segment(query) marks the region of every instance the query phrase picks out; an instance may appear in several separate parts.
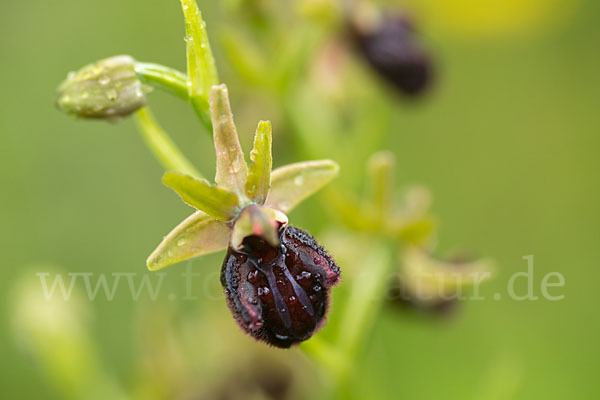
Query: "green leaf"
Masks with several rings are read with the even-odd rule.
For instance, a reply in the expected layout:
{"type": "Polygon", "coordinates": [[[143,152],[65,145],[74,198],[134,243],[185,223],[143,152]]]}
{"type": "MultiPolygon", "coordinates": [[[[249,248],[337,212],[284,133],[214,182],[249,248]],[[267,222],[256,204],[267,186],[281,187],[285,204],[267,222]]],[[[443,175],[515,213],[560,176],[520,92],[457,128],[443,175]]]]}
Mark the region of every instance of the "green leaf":
{"type": "Polygon", "coordinates": [[[227,87],[224,85],[214,86],[211,90],[210,101],[211,115],[213,123],[214,134],[213,134],[217,160],[215,182],[220,186],[238,195],[241,199],[245,199],[245,186],[248,173],[248,170],[241,147],[230,106],[227,87]]]}
{"type": "Polygon", "coordinates": [[[238,207],[238,198],[231,193],[218,187],[209,185],[208,181],[194,178],[190,176],[175,172],[167,172],[163,177],[163,183],[180,195],[184,202],[197,209],[217,219],[227,221],[233,218],[238,207]]]}
{"type": "Polygon", "coordinates": [[[264,204],[270,187],[270,177],[272,166],[272,136],[271,123],[268,121],[260,121],[257,128],[254,140],[254,145],[250,154],[250,158],[252,163],[250,167],[246,184],[246,193],[249,198],[259,204],[264,204]]]}
{"type": "Polygon", "coordinates": [[[181,0],[182,9],[184,14],[186,33],[186,43],[188,75],[190,81],[189,88],[190,98],[200,97],[207,100],[211,86],[219,84],[217,71],[207,34],[205,23],[202,18],[200,11],[195,0],[181,0]]]}
{"type": "Polygon", "coordinates": [[[320,189],[332,180],[337,175],[339,168],[337,164],[330,160],[316,160],[297,163],[278,168],[271,173],[271,187],[265,205],[271,207],[278,209],[283,212],[287,213],[302,201],[320,189]]]}
{"type": "Polygon", "coordinates": [[[160,244],[149,257],[147,261],[147,265],[150,270],[157,270],[181,261],[222,250],[227,247],[231,230],[225,222],[219,221],[199,211],[198,211],[182,222],[167,235],[160,244]]]}

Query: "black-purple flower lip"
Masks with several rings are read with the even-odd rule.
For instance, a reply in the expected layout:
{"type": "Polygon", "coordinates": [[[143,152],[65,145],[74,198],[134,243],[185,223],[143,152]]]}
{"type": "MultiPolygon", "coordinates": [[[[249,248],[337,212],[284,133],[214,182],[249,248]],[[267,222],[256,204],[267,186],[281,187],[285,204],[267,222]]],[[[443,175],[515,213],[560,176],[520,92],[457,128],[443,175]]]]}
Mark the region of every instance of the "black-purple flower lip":
{"type": "Polygon", "coordinates": [[[280,245],[275,248],[257,236],[249,236],[244,241],[242,249],[236,251],[230,247],[225,258],[222,269],[221,280],[231,310],[242,329],[257,339],[278,347],[286,348],[310,338],[320,327],[326,314],[329,301],[329,289],[340,280],[340,269],[322,247],[318,245],[313,237],[300,229],[290,226],[283,226],[280,231],[280,245]]]}

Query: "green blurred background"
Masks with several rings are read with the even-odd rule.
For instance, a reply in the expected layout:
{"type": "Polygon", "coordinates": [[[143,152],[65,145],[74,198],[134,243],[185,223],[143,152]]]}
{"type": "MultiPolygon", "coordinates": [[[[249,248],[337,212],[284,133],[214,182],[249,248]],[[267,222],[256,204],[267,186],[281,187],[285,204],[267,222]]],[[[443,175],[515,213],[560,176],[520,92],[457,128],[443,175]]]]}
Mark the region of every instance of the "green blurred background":
{"type": "MultiPolygon", "coordinates": [[[[440,242],[444,248],[460,245],[498,261],[498,277],[481,289],[487,300],[468,302],[449,319],[400,317],[390,308],[378,322],[359,377],[362,398],[484,398],[553,399],[598,397],[599,324],[594,293],[600,277],[597,252],[600,236],[600,158],[600,27],[600,2],[542,2],[530,0],[527,9],[542,9],[539,23],[527,22],[526,29],[459,29],[467,23],[444,13],[449,6],[418,10],[440,69],[434,92],[415,104],[399,100],[388,147],[398,156],[397,180],[400,186],[417,182],[427,185],[435,196],[434,211],[441,221],[440,242]],[[550,292],[565,295],[563,301],[513,301],[505,295],[510,274],[526,270],[525,255],[534,255],[534,288],[537,296],[543,275],[554,270],[563,274],[567,285],[550,292]],[[502,300],[492,300],[493,293],[504,293],[502,300]],[[546,6],[554,9],[544,16],[546,6]]],[[[180,8],[177,1],[108,0],[28,2],[4,0],[0,6],[0,127],[2,134],[0,157],[2,252],[0,288],[0,385],[4,398],[58,398],[32,358],[17,348],[9,322],[14,306],[8,299],[15,282],[26,271],[38,272],[51,265],[65,272],[145,272],[144,260],[165,233],[190,211],[160,184],[162,169],[145,149],[130,120],[115,124],[73,120],[53,108],[54,90],[67,72],[99,58],[122,53],[185,70],[184,30],[180,8]]],[[[135,324],[138,304],[120,290],[112,303],[101,298],[91,303],[93,339],[101,349],[101,360],[111,374],[126,383],[139,355],[135,324]]],[[[154,94],[151,101],[159,117],[192,160],[209,175],[214,159],[212,144],[189,108],[163,94],[154,94]]],[[[291,214],[292,220],[318,234],[323,225],[316,203],[307,203],[291,214]]],[[[257,119],[267,119],[274,104],[264,103],[258,115],[239,112],[238,125],[246,150],[257,119]]],[[[211,33],[229,20],[216,2],[198,1],[211,33]]],[[[226,306],[218,293],[217,274],[208,277],[213,296],[198,302],[227,314],[226,306]]],[[[180,298],[186,290],[176,278],[183,271],[174,267],[164,284],[180,298]]],[[[194,269],[218,271],[220,254],[197,262],[194,269]]],[[[508,15],[519,15],[519,2],[509,2],[508,15]]],[[[227,82],[227,68],[215,47],[224,78],[227,82]]],[[[275,166],[291,161],[275,154],[275,166]]],[[[154,303],[171,304],[164,294],[154,303]]],[[[195,303],[179,305],[197,312],[195,303]]],[[[468,6],[469,1],[457,1],[455,7],[468,6]]]]}

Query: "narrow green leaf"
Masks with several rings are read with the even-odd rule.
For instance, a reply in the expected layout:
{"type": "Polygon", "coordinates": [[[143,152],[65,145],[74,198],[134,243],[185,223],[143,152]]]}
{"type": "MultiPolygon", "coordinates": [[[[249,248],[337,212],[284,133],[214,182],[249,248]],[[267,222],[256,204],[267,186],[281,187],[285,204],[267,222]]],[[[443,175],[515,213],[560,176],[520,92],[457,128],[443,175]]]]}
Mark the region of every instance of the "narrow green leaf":
{"type": "Polygon", "coordinates": [[[163,177],[163,183],[180,195],[184,202],[197,209],[219,220],[231,220],[235,214],[238,206],[238,198],[231,193],[218,187],[210,185],[207,181],[194,178],[190,176],[174,172],[167,172],[163,177]]]}
{"type": "Polygon", "coordinates": [[[225,84],[212,87],[210,97],[210,106],[214,132],[214,142],[217,160],[215,182],[220,186],[236,194],[241,198],[245,198],[245,187],[248,170],[241,147],[230,106],[227,88],[225,84]]]}
{"type": "Polygon", "coordinates": [[[160,244],[149,257],[147,261],[147,265],[150,270],[157,270],[181,261],[222,250],[227,247],[231,230],[225,222],[219,221],[199,211],[198,211],[182,222],[167,235],[160,244]]]}
{"type": "Polygon", "coordinates": [[[264,204],[270,187],[270,177],[272,166],[272,133],[270,121],[260,121],[256,131],[253,148],[250,154],[250,158],[252,163],[250,167],[246,184],[246,193],[249,198],[259,204],[264,204]]]}
{"type": "Polygon", "coordinates": [[[271,207],[278,209],[283,212],[287,213],[302,201],[320,189],[332,180],[337,175],[339,168],[337,164],[330,160],[316,160],[297,163],[278,168],[271,173],[271,187],[265,205],[271,207]]]}
{"type": "Polygon", "coordinates": [[[195,0],[181,0],[182,9],[184,14],[186,33],[186,39],[187,60],[190,98],[195,98],[199,97],[207,100],[211,86],[219,84],[217,71],[207,34],[205,22],[203,20],[199,9],[195,0]]]}

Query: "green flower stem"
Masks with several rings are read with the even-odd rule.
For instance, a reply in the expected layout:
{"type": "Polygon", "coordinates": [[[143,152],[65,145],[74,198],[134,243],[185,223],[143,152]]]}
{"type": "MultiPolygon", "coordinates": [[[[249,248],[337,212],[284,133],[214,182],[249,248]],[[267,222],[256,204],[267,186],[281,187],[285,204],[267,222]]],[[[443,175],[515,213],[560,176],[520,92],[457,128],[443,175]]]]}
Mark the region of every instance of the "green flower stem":
{"type": "Polygon", "coordinates": [[[136,72],[139,78],[143,83],[176,96],[190,103],[194,109],[197,115],[209,134],[212,134],[212,123],[211,121],[208,100],[202,97],[190,97],[189,88],[189,81],[187,75],[172,68],[157,64],[152,63],[136,62],[134,66],[136,72]]]}
{"type": "Polygon", "coordinates": [[[376,320],[385,297],[386,279],[391,267],[393,258],[389,246],[380,242],[374,244],[365,262],[363,271],[355,280],[351,294],[345,307],[345,312],[340,325],[340,333],[338,347],[351,358],[356,356],[376,320]]]}
{"type": "Polygon", "coordinates": [[[356,279],[349,298],[345,306],[345,313],[342,317],[339,328],[339,335],[337,341],[331,344],[320,341],[318,336],[303,344],[302,349],[311,356],[326,370],[331,374],[334,381],[334,398],[343,399],[352,397],[352,381],[355,371],[356,360],[364,346],[376,320],[380,313],[385,296],[386,278],[393,264],[395,246],[381,241],[374,244],[364,263],[365,267],[363,274],[356,279]]]}
{"type": "Polygon", "coordinates": [[[208,99],[201,97],[195,97],[190,100],[190,104],[191,104],[193,108],[201,122],[205,126],[207,134],[212,135],[213,133],[212,121],[210,115],[208,99]]]}
{"type": "Polygon", "coordinates": [[[144,83],[174,95],[184,100],[189,101],[188,86],[188,79],[185,74],[177,70],[161,65],[152,63],[136,62],[134,68],[140,80],[144,83]]]}
{"type": "Polygon", "coordinates": [[[351,368],[351,363],[347,356],[339,351],[337,347],[320,339],[319,335],[313,337],[309,340],[301,344],[301,349],[315,360],[323,369],[329,373],[336,382],[340,382],[345,379],[344,377],[348,376],[348,369],[351,368]]]}
{"type": "Polygon", "coordinates": [[[176,171],[198,178],[203,178],[202,174],[195,168],[183,154],[164,130],[160,127],[147,106],[137,111],[135,115],[135,119],[138,129],[142,136],[148,147],[161,164],[167,169],[176,171]]]}
{"type": "MultiPolygon", "coordinates": [[[[356,361],[366,344],[367,339],[373,328],[375,321],[378,319],[385,296],[385,288],[387,275],[391,268],[393,257],[390,247],[383,243],[375,243],[364,263],[365,268],[362,274],[355,279],[351,294],[345,306],[345,314],[341,321],[338,341],[335,348],[347,357],[350,365],[357,365],[356,361]]],[[[336,379],[334,390],[334,397],[340,399],[352,398],[353,388],[352,382],[356,371],[352,368],[345,368],[341,376],[336,379]]]]}

